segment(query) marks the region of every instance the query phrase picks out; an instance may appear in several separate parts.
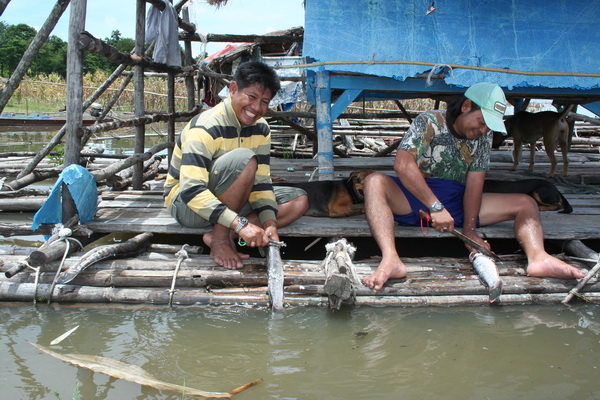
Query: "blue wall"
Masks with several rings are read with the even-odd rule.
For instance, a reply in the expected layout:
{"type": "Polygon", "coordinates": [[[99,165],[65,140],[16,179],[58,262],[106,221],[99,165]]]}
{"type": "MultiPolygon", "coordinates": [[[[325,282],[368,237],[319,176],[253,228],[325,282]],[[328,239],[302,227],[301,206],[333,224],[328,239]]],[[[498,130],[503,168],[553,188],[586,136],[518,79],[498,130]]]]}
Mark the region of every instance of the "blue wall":
{"type": "MultiPolygon", "coordinates": [[[[571,72],[598,73],[600,56],[600,0],[577,0],[573,1],[539,0],[488,1],[484,0],[435,0],[436,11],[426,16],[427,0],[306,0],[304,47],[303,55],[318,61],[385,61],[408,60],[530,71],[571,72]]],[[[445,78],[448,84],[465,87],[479,81],[495,82],[506,88],[539,86],[551,88],[595,89],[600,87],[600,78],[532,76],[455,69],[445,78]]],[[[404,65],[350,64],[325,66],[325,70],[353,72],[404,80],[429,70],[431,66],[404,65]]]]}

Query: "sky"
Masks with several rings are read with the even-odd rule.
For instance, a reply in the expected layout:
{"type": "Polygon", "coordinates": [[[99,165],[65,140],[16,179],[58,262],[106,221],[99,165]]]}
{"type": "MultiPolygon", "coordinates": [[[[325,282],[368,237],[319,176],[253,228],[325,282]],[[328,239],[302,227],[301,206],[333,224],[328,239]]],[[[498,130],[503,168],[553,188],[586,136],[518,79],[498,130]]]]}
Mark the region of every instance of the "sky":
{"type": "MultiPolygon", "coordinates": [[[[197,33],[236,34],[265,34],[270,32],[304,25],[304,17],[303,0],[229,0],[225,6],[218,8],[208,5],[205,0],[190,0],[190,21],[196,24],[197,33]]],[[[86,30],[96,37],[102,39],[109,38],[113,30],[119,30],[122,37],[135,38],[135,20],[136,0],[87,0],[86,30]]],[[[44,24],[56,2],[52,0],[11,0],[1,16],[0,21],[13,25],[24,23],[38,29],[44,24]]],[[[67,41],[68,27],[70,11],[69,5],[51,34],[67,41]]],[[[225,47],[228,43],[209,43],[206,50],[209,55],[225,47]]],[[[204,45],[194,41],[193,48],[194,56],[198,55],[204,45]]],[[[146,10],[153,6],[147,3],[146,10]]],[[[176,5],[180,0],[175,0],[176,5]]]]}

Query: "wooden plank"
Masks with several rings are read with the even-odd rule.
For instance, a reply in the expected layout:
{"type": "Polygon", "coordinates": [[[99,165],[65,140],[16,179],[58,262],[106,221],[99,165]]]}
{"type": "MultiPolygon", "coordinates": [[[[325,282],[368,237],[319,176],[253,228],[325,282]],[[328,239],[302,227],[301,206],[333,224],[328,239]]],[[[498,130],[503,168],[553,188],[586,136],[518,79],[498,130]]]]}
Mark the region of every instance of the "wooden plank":
{"type": "MultiPolygon", "coordinates": [[[[119,208],[102,210],[95,219],[85,224],[88,228],[100,233],[119,232],[145,232],[183,234],[204,234],[210,229],[197,229],[180,226],[167,212],[165,208],[148,208],[131,210],[119,208]]],[[[286,227],[279,229],[280,235],[295,237],[372,237],[364,215],[350,217],[336,218],[303,217],[286,227]]],[[[600,237],[600,232],[597,227],[600,219],[592,220],[590,215],[580,214],[561,214],[549,212],[542,214],[541,218],[546,239],[592,239],[600,237]]],[[[513,222],[504,222],[490,226],[479,228],[477,232],[489,238],[497,238],[510,239],[514,238],[513,222]]],[[[396,226],[395,231],[396,237],[413,238],[453,238],[448,234],[444,234],[431,229],[424,235],[419,227],[412,227],[396,226]]]]}

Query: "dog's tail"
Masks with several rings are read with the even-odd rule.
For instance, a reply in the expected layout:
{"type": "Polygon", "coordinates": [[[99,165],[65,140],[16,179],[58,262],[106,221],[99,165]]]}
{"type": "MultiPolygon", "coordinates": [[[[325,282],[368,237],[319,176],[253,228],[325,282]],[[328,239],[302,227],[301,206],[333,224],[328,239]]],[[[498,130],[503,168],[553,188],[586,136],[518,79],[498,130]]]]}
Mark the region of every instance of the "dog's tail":
{"type": "Polygon", "coordinates": [[[572,206],[570,204],[564,196],[563,196],[561,192],[560,195],[561,204],[563,208],[559,213],[571,213],[573,210],[572,206]]]}

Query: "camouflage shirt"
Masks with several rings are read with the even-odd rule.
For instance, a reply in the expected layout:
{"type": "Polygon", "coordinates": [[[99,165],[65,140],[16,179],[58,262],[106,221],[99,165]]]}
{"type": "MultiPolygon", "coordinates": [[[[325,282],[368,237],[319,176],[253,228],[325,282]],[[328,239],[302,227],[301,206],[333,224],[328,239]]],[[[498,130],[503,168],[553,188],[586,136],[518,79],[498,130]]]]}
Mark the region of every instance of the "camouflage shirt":
{"type": "Polygon", "coordinates": [[[489,168],[492,139],[492,131],[473,140],[456,138],[448,129],[445,118],[445,111],[430,111],[418,115],[413,121],[409,129],[403,138],[398,148],[408,151],[414,157],[421,172],[425,178],[436,178],[456,181],[465,184],[467,172],[472,171],[487,171],[489,168]]]}

